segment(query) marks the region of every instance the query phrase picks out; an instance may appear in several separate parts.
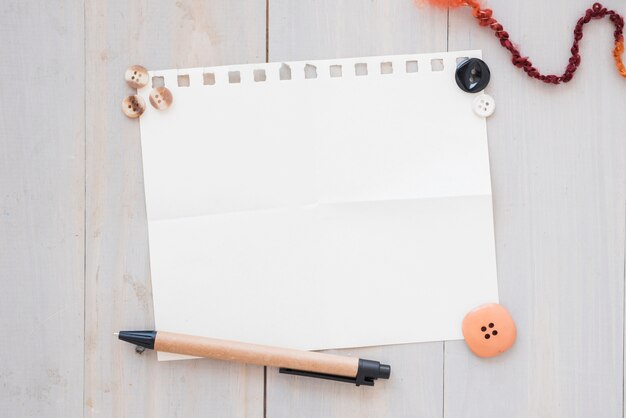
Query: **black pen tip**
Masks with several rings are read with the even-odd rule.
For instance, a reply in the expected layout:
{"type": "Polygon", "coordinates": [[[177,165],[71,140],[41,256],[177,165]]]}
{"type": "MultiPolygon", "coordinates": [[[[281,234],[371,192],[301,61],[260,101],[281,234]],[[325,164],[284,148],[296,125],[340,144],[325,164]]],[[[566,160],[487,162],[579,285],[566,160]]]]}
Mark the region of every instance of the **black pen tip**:
{"type": "Polygon", "coordinates": [[[118,337],[120,340],[128,342],[135,345],[151,349],[154,349],[154,346],[157,332],[144,330],[145,331],[119,331],[118,337]]]}

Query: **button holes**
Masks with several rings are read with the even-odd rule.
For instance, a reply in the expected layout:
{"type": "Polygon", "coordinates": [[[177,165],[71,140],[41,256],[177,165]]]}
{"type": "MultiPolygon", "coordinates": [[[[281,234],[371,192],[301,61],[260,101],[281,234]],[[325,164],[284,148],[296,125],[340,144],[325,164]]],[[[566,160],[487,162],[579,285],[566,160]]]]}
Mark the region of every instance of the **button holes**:
{"type": "Polygon", "coordinates": [[[498,331],[497,330],[493,330],[495,331],[492,331],[492,335],[494,336],[498,335],[498,331]]]}
{"type": "Polygon", "coordinates": [[[486,105],[489,106],[489,102],[485,102],[486,105]]]}
{"type": "Polygon", "coordinates": [[[133,76],[132,75],[131,80],[134,80],[135,78],[135,76],[133,76]]]}
{"type": "Polygon", "coordinates": [[[137,73],[137,71],[134,71],[135,76],[137,73]]]}
{"type": "Polygon", "coordinates": [[[481,329],[482,332],[484,332],[488,329],[484,326],[482,326],[481,329]]]}
{"type": "Polygon", "coordinates": [[[485,63],[481,60],[476,58],[471,58],[457,65],[457,68],[455,72],[455,80],[460,89],[466,92],[475,93],[481,91],[488,85],[490,78],[490,74],[489,69],[485,63]]]}
{"type": "Polygon", "coordinates": [[[493,328],[494,327],[494,323],[489,323],[488,327],[489,325],[489,328],[493,328]]]}
{"type": "Polygon", "coordinates": [[[129,110],[131,108],[133,107],[130,105],[128,105],[129,110]]]}
{"type": "Polygon", "coordinates": [[[155,98],[159,98],[159,95],[157,94],[156,93],[155,98]]]}
{"type": "Polygon", "coordinates": [[[490,335],[489,334],[485,334],[484,338],[486,339],[490,339],[490,335]]]}

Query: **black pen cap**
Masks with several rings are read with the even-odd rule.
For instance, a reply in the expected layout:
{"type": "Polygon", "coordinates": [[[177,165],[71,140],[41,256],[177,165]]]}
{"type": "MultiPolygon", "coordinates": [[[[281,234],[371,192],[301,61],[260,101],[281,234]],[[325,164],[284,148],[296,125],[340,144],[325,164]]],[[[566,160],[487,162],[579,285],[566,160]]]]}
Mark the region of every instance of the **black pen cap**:
{"type": "Polygon", "coordinates": [[[374,380],[379,379],[390,379],[391,369],[390,365],[382,364],[377,361],[368,360],[364,359],[359,359],[357,375],[355,380],[357,385],[366,384],[373,384],[374,380]]]}

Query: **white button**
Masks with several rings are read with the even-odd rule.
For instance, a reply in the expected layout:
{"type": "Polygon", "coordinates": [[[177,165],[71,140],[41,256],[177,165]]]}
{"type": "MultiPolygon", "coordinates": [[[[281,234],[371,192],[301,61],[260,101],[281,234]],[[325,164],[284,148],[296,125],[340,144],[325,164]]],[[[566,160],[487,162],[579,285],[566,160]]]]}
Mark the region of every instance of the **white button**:
{"type": "Polygon", "coordinates": [[[482,117],[489,117],[494,113],[495,109],[495,103],[494,98],[486,94],[481,94],[474,99],[473,106],[474,112],[478,115],[482,117]]]}

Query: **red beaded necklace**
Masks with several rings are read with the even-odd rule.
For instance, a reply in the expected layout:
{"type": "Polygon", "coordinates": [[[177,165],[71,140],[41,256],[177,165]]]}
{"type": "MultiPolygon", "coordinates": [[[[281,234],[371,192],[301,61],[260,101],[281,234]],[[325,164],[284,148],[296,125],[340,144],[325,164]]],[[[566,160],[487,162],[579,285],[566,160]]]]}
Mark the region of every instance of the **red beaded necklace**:
{"type": "Polygon", "coordinates": [[[562,75],[542,75],[528,58],[522,56],[518,48],[510,41],[508,32],[504,31],[503,27],[497,20],[492,17],[492,9],[482,8],[476,0],[424,0],[430,4],[441,7],[452,8],[463,6],[470,6],[473,16],[478,19],[480,25],[491,28],[503,47],[507,49],[512,55],[512,62],[515,66],[524,70],[528,76],[550,84],[567,83],[572,79],[581,61],[579,53],[579,42],[583,35],[583,27],[593,19],[601,19],[607,16],[615,27],[613,56],[617,69],[622,77],[626,77],[626,69],[622,61],[622,55],[624,51],[624,38],[623,34],[624,20],[622,16],[613,10],[608,10],[599,3],[595,3],[592,7],[586,10],[585,15],[577,21],[574,31],[574,40],[568,65],[562,75]]]}

